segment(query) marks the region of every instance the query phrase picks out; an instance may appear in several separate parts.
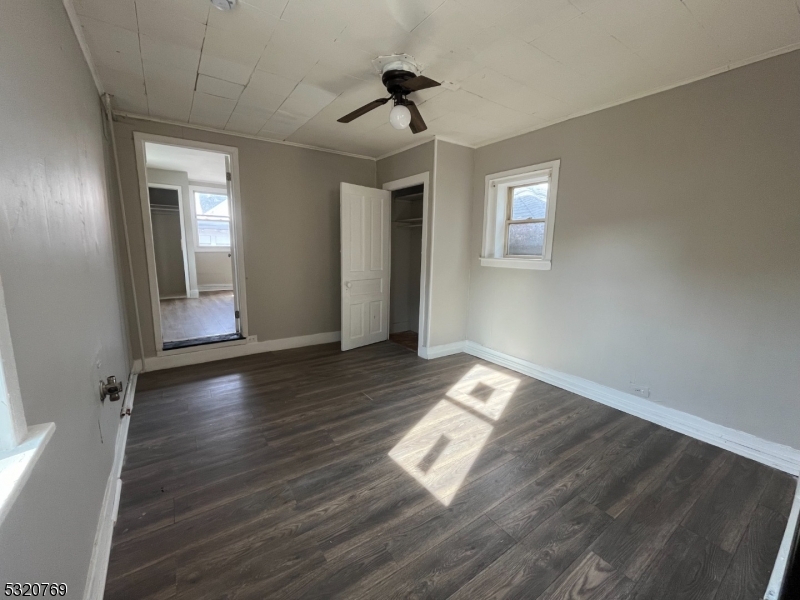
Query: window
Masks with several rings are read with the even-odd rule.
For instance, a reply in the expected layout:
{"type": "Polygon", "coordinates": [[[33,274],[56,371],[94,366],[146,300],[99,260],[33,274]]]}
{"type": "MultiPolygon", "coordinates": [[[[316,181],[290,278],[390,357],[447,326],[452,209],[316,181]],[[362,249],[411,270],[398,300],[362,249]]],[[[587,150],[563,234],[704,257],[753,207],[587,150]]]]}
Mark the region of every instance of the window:
{"type": "Polygon", "coordinates": [[[197,244],[198,248],[230,248],[230,210],[227,195],[197,190],[193,192],[196,223],[197,244]]]}
{"type": "Polygon", "coordinates": [[[485,216],[482,260],[482,266],[492,266],[546,270],[551,268],[551,254],[555,216],[559,161],[547,163],[486,176],[485,216]]]}

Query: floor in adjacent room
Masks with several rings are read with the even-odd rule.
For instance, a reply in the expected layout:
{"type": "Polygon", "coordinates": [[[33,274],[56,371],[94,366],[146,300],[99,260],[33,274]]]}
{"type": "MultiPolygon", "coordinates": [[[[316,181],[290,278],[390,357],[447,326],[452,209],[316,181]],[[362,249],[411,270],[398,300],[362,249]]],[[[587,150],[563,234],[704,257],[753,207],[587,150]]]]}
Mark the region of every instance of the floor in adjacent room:
{"type": "Polygon", "coordinates": [[[755,600],[763,595],[785,526],[796,481],[791,476],[463,353],[426,362],[397,344],[383,343],[343,353],[333,344],[258,355],[140,375],[130,427],[118,521],[115,528],[105,598],[119,598],[375,598],[670,599],[755,600]]]}
{"type": "Polygon", "coordinates": [[[233,291],[219,291],[217,292],[200,292],[199,298],[182,298],[161,300],[161,322],[163,343],[217,336],[236,333],[234,301],[233,291]]]}
{"type": "Polygon", "coordinates": [[[414,352],[417,353],[418,349],[418,336],[417,332],[411,331],[407,331],[391,333],[389,337],[390,341],[405,347],[414,352]]]}

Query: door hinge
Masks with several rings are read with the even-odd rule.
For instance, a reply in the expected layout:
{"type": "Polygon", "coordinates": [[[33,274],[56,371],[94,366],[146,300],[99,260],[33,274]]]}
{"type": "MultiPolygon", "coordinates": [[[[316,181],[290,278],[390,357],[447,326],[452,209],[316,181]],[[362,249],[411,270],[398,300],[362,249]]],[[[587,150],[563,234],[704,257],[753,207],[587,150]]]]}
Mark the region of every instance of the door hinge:
{"type": "Polygon", "coordinates": [[[232,181],[232,176],[230,172],[227,172],[226,175],[226,180],[228,181],[232,181]]]}
{"type": "Polygon", "coordinates": [[[241,311],[237,310],[235,312],[235,318],[238,319],[240,318],[240,312],[241,311]]]}

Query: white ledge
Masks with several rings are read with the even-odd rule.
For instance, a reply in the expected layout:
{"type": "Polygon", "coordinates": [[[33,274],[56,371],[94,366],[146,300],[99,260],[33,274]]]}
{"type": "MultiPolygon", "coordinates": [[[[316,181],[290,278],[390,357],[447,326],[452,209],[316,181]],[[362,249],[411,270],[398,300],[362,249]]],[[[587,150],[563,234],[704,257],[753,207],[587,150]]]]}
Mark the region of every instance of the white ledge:
{"type": "Polygon", "coordinates": [[[0,453],[0,525],[2,523],[31,473],[34,466],[53,433],[55,429],[55,423],[46,423],[29,427],[26,438],[16,448],[0,453]]]}
{"type": "Polygon", "coordinates": [[[551,260],[531,259],[501,258],[492,258],[480,257],[481,266],[509,268],[520,269],[543,270],[551,270],[551,260]]]}

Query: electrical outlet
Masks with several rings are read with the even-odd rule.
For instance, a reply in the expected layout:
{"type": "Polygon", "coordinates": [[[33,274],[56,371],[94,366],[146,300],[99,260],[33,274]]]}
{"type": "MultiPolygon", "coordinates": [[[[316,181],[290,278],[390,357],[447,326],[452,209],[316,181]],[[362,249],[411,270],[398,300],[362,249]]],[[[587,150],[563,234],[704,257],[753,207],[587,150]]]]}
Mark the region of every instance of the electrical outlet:
{"type": "Polygon", "coordinates": [[[649,387],[644,386],[636,384],[631,384],[632,393],[643,398],[649,398],[650,394],[649,387]]]}
{"type": "Polygon", "coordinates": [[[247,337],[247,342],[249,343],[253,343],[257,342],[257,335],[251,335],[247,337]]]}

